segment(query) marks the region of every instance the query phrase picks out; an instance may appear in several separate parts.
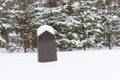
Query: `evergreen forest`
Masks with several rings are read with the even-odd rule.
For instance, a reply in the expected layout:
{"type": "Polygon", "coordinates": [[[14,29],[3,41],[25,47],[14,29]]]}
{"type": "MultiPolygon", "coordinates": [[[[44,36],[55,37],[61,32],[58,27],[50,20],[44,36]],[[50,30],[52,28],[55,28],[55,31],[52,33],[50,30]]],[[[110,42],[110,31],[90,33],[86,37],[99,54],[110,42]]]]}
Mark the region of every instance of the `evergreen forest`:
{"type": "Polygon", "coordinates": [[[106,47],[111,50],[114,47],[120,47],[120,1],[118,0],[0,0],[0,48],[5,48],[7,51],[11,52],[23,50],[24,52],[35,51],[36,51],[37,47],[37,29],[42,25],[48,25],[52,26],[55,30],[56,44],[57,50],[62,51],[82,50],[80,49],[86,50],[89,48],[94,48],[98,49],[106,47]]]}

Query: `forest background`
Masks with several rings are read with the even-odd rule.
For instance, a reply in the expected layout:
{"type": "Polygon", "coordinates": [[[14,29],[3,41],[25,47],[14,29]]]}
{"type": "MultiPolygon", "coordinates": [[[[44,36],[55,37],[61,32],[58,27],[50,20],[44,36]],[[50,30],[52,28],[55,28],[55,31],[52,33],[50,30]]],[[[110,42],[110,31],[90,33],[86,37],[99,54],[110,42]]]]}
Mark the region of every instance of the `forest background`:
{"type": "Polygon", "coordinates": [[[85,50],[89,48],[98,48],[96,49],[107,47],[112,50],[112,47],[119,47],[120,45],[120,1],[118,0],[0,0],[0,48],[5,48],[10,52],[23,50],[24,52],[35,51],[37,47],[37,29],[42,25],[48,25],[52,26],[55,30],[55,33],[57,50],[63,51],[83,49],[85,50]]]}

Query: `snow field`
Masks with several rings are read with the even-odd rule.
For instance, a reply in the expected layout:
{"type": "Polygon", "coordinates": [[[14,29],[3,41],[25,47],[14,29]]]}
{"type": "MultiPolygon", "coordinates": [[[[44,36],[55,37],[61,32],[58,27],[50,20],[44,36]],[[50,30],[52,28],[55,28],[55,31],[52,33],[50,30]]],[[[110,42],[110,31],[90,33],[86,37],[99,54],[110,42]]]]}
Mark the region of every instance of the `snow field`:
{"type": "Polygon", "coordinates": [[[120,80],[120,58],[120,51],[119,49],[116,49],[112,50],[96,50],[80,51],[62,52],[58,52],[58,61],[53,62],[41,63],[37,62],[37,53],[18,53],[20,54],[14,53],[4,54],[0,54],[0,80],[120,80]]]}

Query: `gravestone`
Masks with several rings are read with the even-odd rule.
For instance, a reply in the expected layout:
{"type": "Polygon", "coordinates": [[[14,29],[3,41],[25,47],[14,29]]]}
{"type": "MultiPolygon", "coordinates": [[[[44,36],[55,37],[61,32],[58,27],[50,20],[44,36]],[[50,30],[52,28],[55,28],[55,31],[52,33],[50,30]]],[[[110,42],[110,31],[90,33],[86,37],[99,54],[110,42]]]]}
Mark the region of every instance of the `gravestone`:
{"type": "Polygon", "coordinates": [[[56,47],[55,40],[55,36],[54,29],[50,26],[46,25],[42,25],[44,26],[39,27],[37,31],[37,39],[38,53],[38,61],[41,62],[45,62],[56,61],[57,60],[56,47]]]}

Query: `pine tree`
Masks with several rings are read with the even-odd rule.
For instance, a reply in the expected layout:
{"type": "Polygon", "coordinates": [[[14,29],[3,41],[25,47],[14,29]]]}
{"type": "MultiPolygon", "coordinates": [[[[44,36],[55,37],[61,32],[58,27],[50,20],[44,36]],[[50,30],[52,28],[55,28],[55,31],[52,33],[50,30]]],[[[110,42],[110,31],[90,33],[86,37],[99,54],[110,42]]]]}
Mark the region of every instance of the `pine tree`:
{"type": "MultiPolygon", "coordinates": [[[[20,49],[24,49],[25,52],[27,52],[27,49],[31,48],[31,43],[30,43],[32,39],[30,38],[32,38],[30,34],[32,34],[33,31],[31,30],[33,30],[30,25],[30,21],[31,17],[29,14],[28,8],[27,10],[29,4],[31,4],[31,2],[28,3],[28,0],[19,0],[21,1],[13,0],[9,1],[5,0],[3,3],[3,9],[2,11],[5,17],[4,18],[6,19],[3,19],[7,21],[6,22],[4,21],[2,22],[10,26],[11,27],[7,28],[5,26],[5,28],[7,32],[4,31],[3,29],[2,32],[3,30],[5,33],[2,33],[4,34],[6,33],[6,35],[8,38],[6,38],[7,40],[6,39],[6,44],[10,46],[10,52],[16,49],[20,50],[18,49],[22,48],[20,49]],[[8,42],[9,40],[9,44],[8,42]]],[[[32,1],[33,3],[33,0],[32,1]]]]}
{"type": "Polygon", "coordinates": [[[117,11],[113,8],[116,6],[113,2],[108,2],[110,3],[101,3],[101,5],[104,5],[98,10],[99,18],[100,16],[99,20],[101,27],[102,25],[101,31],[103,32],[103,36],[101,36],[102,40],[101,40],[103,45],[107,47],[109,47],[109,49],[111,49],[115,42],[114,39],[116,38],[115,35],[116,31],[115,33],[116,29],[116,23],[118,23],[118,16],[117,16],[115,11],[117,11]]]}
{"type": "Polygon", "coordinates": [[[77,43],[79,46],[79,48],[83,48],[85,51],[87,47],[88,48],[94,46],[94,29],[95,25],[94,27],[95,21],[95,17],[94,16],[96,9],[91,5],[94,4],[90,1],[80,1],[78,5],[76,12],[75,10],[76,15],[75,13],[76,18],[75,19],[77,23],[75,24],[73,28],[76,30],[73,32],[76,32],[78,38],[77,41],[78,39],[77,43]]]}
{"type": "Polygon", "coordinates": [[[8,19],[7,20],[8,16],[7,17],[8,12],[7,9],[8,11],[10,7],[11,9],[10,5],[13,3],[10,1],[1,1],[1,6],[2,8],[1,13],[2,15],[0,21],[1,19],[1,23],[0,30],[2,41],[1,39],[1,44],[4,44],[1,46],[3,46],[8,50],[9,49],[11,45],[10,46],[10,41],[9,34],[11,33],[12,27],[8,19]]]}

